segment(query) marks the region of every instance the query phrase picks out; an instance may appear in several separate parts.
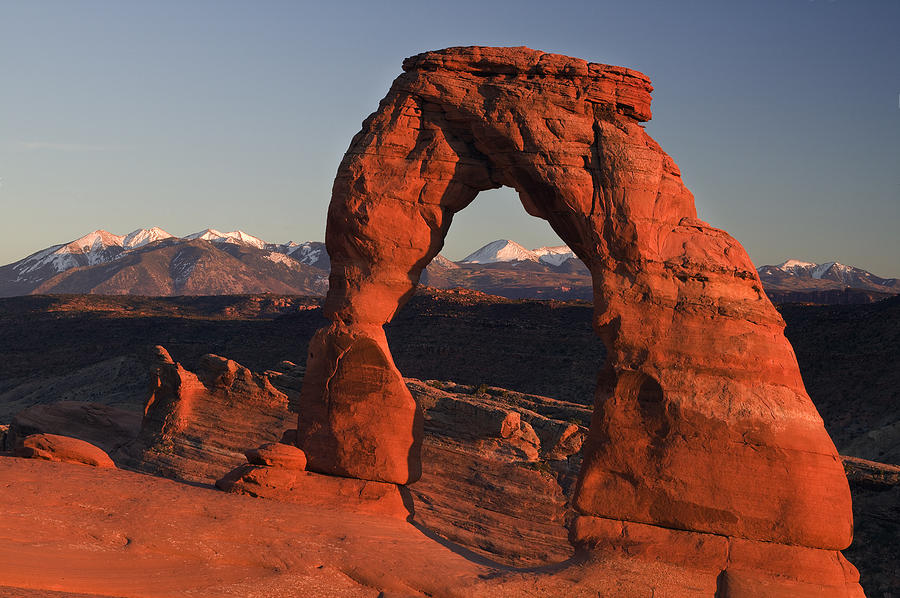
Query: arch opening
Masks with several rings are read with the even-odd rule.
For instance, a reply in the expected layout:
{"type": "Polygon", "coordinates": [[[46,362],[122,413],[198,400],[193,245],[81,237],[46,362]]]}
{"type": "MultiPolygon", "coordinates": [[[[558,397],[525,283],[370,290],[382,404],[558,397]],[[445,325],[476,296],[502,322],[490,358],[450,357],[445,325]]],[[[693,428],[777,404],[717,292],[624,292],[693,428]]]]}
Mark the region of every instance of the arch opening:
{"type": "MultiPolygon", "coordinates": [[[[518,230],[509,221],[528,219],[539,241],[523,247],[509,248],[504,256],[479,255],[480,261],[497,257],[508,262],[442,264],[437,258],[423,271],[419,284],[440,288],[476,287],[496,297],[480,297],[476,307],[469,296],[420,289],[384,328],[397,366],[424,415],[421,479],[411,486],[416,523],[507,566],[538,566],[562,561],[572,556],[565,522],[581,463],[581,448],[588,430],[596,374],[603,365],[604,345],[593,332],[591,305],[516,300],[545,290],[544,298],[570,299],[570,280],[582,281],[580,299],[590,299],[589,271],[576,258],[578,274],[572,272],[573,266],[535,260],[535,256],[516,252],[562,243],[544,220],[527,214],[513,188],[482,191],[465,208],[454,214],[441,254],[445,256],[455,231],[471,234],[466,222],[476,222],[483,241],[518,237],[500,232],[518,230]],[[415,319],[419,329],[414,336],[400,334],[411,328],[409,319],[415,319]],[[505,230],[490,214],[506,214],[505,230]],[[529,551],[521,551],[522,537],[528,538],[529,551]],[[516,535],[504,533],[514,520],[516,535]],[[454,297],[458,297],[459,308],[453,308],[454,297]]],[[[470,246],[457,253],[457,263],[475,249],[470,246]]]]}
{"type": "MultiPolygon", "coordinates": [[[[590,273],[581,261],[570,254],[519,254],[520,250],[529,251],[530,245],[483,253],[473,252],[467,223],[477,221],[483,225],[475,231],[485,240],[504,240],[504,232],[515,231],[522,221],[531,223],[529,233],[535,249],[566,247],[545,220],[533,216],[524,211],[514,189],[504,187],[496,190],[481,191],[469,205],[455,214],[445,239],[451,240],[455,231],[461,231],[469,248],[457,252],[455,262],[449,263],[436,257],[422,272],[418,284],[440,290],[462,288],[480,291],[497,299],[487,298],[479,313],[468,320],[458,314],[451,320],[438,313],[416,339],[396,336],[394,323],[406,323],[405,307],[401,307],[386,328],[391,350],[400,371],[412,378],[432,378],[477,387],[484,384],[592,406],[597,375],[603,367],[607,347],[592,331],[592,308],[588,305],[560,305],[503,301],[525,299],[592,300],[590,273]],[[522,216],[511,225],[485,221],[497,210],[522,216]],[[473,253],[478,263],[466,263],[461,260],[473,253]],[[481,328],[486,321],[492,322],[489,331],[481,328]],[[579,366],[586,362],[593,364],[589,370],[579,366]],[[518,365],[512,368],[506,365],[512,360],[518,365]]],[[[415,308],[409,316],[423,318],[423,310],[415,308]]],[[[440,256],[449,248],[446,242],[440,256]]]]}
{"type": "Polygon", "coordinates": [[[324,312],[331,322],[311,340],[297,436],[312,470],[393,483],[409,483],[419,476],[422,428],[416,405],[392,359],[383,327],[412,295],[423,271],[441,249],[455,213],[471,203],[479,192],[505,185],[516,189],[527,213],[543,218],[591,271],[595,329],[607,347],[607,379],[617,380],[611,400],[602,375],[574,503],[579,514],[771,542],[831,549],[846,547],[850,539],[849,493],[839,459],[804,389],[780,316],[760,291],[760,281],[745,251],[733,238],[697,219],[692,196],[682,182],[677,166],[639,124],[649,119],[650,82],[638,72],[520,48],[453,48],[409,58],[391,90],[351,143],[335,179],[325,240],[333,267],[324,312]],[[619,383],[631,372],[653,372],[653,381],[637,380],[627,392],[642,421],[666,420],[648,451],[646,429],[630,435],[617,428],[619,383]],[[356,367],[380,383],[367,386],[341,377],[356,367]],[[770,484],[754,483],[763,471],[770,484]]]}
{"type": "Polygon", "coordinates": [[[447,233],[441,255],[457,263],[481,247],[493,241],[504,239],[513,241],[528,249],[558,246],[565,244],[543,219],[533,217],[523,209],[518,193],[511,187],[503,186],[497,189],[491,189],[480,191],[472,202],[465,208],[454,214],[453,221],[447,233]]]}

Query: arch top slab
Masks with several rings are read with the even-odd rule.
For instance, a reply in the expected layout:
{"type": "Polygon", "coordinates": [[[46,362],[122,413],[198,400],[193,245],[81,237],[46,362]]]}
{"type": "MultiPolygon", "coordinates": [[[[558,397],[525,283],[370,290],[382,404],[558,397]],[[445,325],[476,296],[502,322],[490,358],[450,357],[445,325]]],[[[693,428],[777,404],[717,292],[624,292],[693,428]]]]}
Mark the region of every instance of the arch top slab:
{"type": "Polygon", "coordinates": [[[535,50],[525,47],[456,47],[422,53],[405,59],[401,67],[406,73],[423,74],[436,72],[457,73],[460,78],[473,76],[496,85],[504,80],[513,86],[530,87],[521,83],[539,81],[543,91],[558,91],[561,98],[574,95],[563,89],[577,90],[582,100],[592,104],[612,106],[627,116],[641,122],[651,120],[651,80],[643,73],[629,68],[590,62],[577,58],[535,50]],[[557,90],[546,89],[549,85],[558,86],[557,90]]]}
{"type": "Polygon", "coordinates": [[[608,347],[608,363],[598,385],[594,413],[574,502],[582,515],[817,548],[841,549],[850,543],[852,528],[849,491],[836,450],[805,390],[792,349],[783,334],[784,322],[766,297],[750,258],[736,240],[698,219],[691,194],[683,184],[677,165],[640,126],[650,118],[650,80],[636,71],[523,48],[466,47],[429,52],[406,59],[389,92],[352,141],[335,178],[325,239],[332,265],[325,315],[332,321],[313,338],[301,399],[298,442],[308,455],[311,470],[396,483],[414,482],[420,469],[421,417],[391,358],[382,327],[412,294],[423,269],[440,250],[455,213],[465,208],[480,191],[505,185],[516,189],[526,211],[548,222],[590,269],[594,286],[595,329],[608,347]]]}

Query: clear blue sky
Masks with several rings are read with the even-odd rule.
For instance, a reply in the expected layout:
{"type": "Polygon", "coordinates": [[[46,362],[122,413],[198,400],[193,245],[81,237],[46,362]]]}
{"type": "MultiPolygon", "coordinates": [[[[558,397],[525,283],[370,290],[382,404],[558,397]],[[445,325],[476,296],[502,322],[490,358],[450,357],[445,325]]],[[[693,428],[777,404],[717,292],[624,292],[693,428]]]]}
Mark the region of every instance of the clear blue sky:
{"type": "MultiPolygon", "coordinates": [[[[856,0],[541,2],[520,1],[302,2],[0,0],[0,265],[101,227],[120,234],[155,225],[181,236],[204,228],[241,229],[273,242],[322,239],[332,179],[350,139],[387,90],[406,55],[454,45],[520,45],[638,69],[651,77],[656,88],[649,131],[676,160],[696,198],[700,217],[740,239],[758,266],[792,257],[816,261],[840,260],[886,276],[900,276],[900,7],[898,0],[856,0]]],[[[453,260],[495,238],[512,238],[530,247],[558,242],[547,224],[524,214],[510,190],[485,193],[457,218],[444,253],[453,260]]]]}

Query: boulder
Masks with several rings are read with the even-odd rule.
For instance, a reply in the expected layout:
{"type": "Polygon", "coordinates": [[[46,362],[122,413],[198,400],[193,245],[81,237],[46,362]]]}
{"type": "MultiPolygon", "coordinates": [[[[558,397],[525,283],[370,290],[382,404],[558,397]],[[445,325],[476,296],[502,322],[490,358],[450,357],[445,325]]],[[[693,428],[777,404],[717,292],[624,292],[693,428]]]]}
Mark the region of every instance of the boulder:
{"type": "Polygon", "coordinates": [[[226,492],[309,506],[326,508],[338,503],[356,513],[363,513],[405,519],[411,515],[408,496],[399,485],[305,472],[290,469],[247,464],[234,469],[216,482],[216,487],[226,492]]]}
{"type": "Polygon", "coordinates": [[[112,468],[116,467],[111,458],[100,448],[82,440],[53,434],[35,434],[22,439],[13,452],[15,457],[88,465],[97,467],[112,468]]]}
{"type": "Polygon", "coordinates": [[[306,460],[302,450],[273,442],[245,452],[249,463],[236,467],[214,483],[216,487],[226,492],[315,507],[330,508],[337,502],[357,513],[365,513],[403,519],[410,517],[412,504],[408,491],[393,484],[318,474],[304,471],[306,460]]]}
{"type": "Polygon", "coordinates": [[[250,449],[245,452],[245,456],[250,464],[256,465],[289,469],[300,471],[305,471],[307,460],[304,452],[295,446],[284,444],[280,443],[267,443],[254,449],[250,449]]]}

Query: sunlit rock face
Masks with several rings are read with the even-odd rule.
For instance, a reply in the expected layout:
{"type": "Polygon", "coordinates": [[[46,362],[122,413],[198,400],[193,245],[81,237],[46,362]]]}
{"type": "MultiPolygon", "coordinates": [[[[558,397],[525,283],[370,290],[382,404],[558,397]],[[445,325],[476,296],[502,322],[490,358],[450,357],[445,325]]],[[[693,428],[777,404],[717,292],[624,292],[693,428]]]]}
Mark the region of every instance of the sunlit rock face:
{"type": "Polygon", "coordinates": [[[193,482],[210,483],[245,461],[244,450],[261,444],[277,441],[293,420],[288,396],[273,386],[267,375],[254,372],[232,360],[212,354],[204,355],[194,373],[173,360],[165,349],[157,346],[152,370],[150,391],[137,437],[123,444],[114,453],[115,461],[135,470],[193,482]]]}
{"type": "Polygon", "coordinates": [[[310,469],[371,480],[408,484],[420,475],[421,416],[392,359],[382,328],[411,295],[424,268],[440,251],[454,214],[467,206],[480,191],[506,185],[517,190],[526,212],[544,219],[592,272],[596,331],[608,348],[608,364],[598,384],[594,413],[574,500],[575,509],[585,516],[834,551],[848,546],[852,535],[850,495],[837,452],[803,386],[793,351],[783,334],[784,322],[766,297],[751,261],[737,240],[697,219],[692,195],[683,184],[678,167],[639,124],[650,118],[650,81],[637,71],[521,48],[466,47],[429,52],[409,58],[376,112],[366,119],[337,170],[325,240],[332,265],[325,315],[332,321],[313,338],[301,400],[298,443],[308,456],[310,469]]]}

